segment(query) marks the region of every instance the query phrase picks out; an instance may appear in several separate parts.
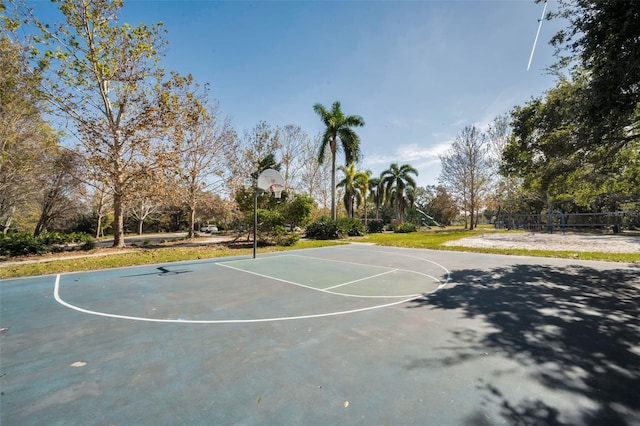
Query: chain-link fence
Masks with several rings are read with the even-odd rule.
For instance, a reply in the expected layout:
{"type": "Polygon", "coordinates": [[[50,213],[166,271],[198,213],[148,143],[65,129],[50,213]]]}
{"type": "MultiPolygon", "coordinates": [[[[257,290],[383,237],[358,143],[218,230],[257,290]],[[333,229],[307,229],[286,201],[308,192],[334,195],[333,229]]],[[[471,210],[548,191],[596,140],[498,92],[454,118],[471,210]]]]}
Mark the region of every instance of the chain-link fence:
{"type": "Polygon", "coordinates": [[[630,230],[640,230],[640,212],[583,213],[565,213],[557,212],[537,214],[504,214],[498,217],[494,224],[497,229],[517,229],[535,232],[564,232],[568,230],[576,231],[581,230],[606,231],[617,233],[625,229],[630,230]]]}

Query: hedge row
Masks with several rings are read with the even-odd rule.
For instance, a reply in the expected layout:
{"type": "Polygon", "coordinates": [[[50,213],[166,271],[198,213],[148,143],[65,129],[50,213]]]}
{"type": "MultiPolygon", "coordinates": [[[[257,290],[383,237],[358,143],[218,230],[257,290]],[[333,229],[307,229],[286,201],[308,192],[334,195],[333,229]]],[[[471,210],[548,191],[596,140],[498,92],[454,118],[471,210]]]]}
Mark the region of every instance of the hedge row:
{"type": "Polygon", "coordinates": [[[306,228],[306,237],[308,238],[324,240],[333,239],[339,239],[348,236],[361,236],[365,234],[365,227],[359,219],[345,217],[337,219],[335,221],[326,216],[322,216],[306,228]]]}
{"type": "Polygon", "coordinates": [[[55,232],[44,232],[40,235],[36,237],[29,233],[19,232],[0,234],[0,255],[5,256],[16,256],[34,254],[40,254],[63,251],[67,247],[71,245],[75,246],[83,250],[89,250],[96,247],[96,242],[90,235],[83,233],[74,233],[66,234],[55,232]]]}

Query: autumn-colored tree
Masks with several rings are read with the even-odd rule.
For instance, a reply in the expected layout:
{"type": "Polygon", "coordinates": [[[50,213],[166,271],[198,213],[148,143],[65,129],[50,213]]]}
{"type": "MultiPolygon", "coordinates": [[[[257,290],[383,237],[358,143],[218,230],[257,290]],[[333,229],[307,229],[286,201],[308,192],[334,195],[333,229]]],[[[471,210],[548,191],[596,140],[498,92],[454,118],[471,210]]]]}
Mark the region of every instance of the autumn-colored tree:
{"type": "Polygon", "coordinates": [[[57,4],[65,20],[64,24],[53,27],[39,23],[42,55],[39,60],[50,69],[42,86],[47,99],[57,112],[68,120],[71,133],[77,136],[80,150],[90,168],[95,172],[93,178],[107,185],[113,197],[114,227],[114,247],[124,246],[123,222],[125,201],[135,187],[134,183],[157,165],[154,157],[156,144],[170,124],[171,114],[166,107],[171,96],[161,85],[165,77],[159,64],[160,52],[165,45],[161,32],[162,24],[149,26],[142,24],[135,26],[119,23],[118,18],[123,4],[123,0],[105,1],[57,0],[57,4]]]}
{"type": "Polygon", "coordinates": [[[237,136],[228,119],[222,115],[217,101],[208,102],[208,85],[201,89],[190,76],[182,77],[176,74],[171,81],[164,84],[167,91],[173,94],[170,103],[174,116],[174,125],[169,133],[170,142],[166,159],[168,160],[163,168],[168,183],[167,191],[176,203],[186,206],[188,211],[188,238],[194,238],[197,210],[203,202],[206,192],[220,193],[229,175],[229,160],[237,150],[237,136]]]}
{"type": "MultiPolygon", "coordinates": [[[[39,85],[39,76],[36,70],[30,69],[25,44],[16,37],[14,32],[18,27],[18,21],[3,14],[0,18],[0,91],[0,228],[5,234],[12,225],[17,214],[24,216],[24,208],[36,198],[41,188],[38,178],[38,172],[47,162],[48,153],[57,146],[58,136],[41,116],[41,94],[38,89],[39,85]]],[[[5,7],[0,3],[0,12],[5,7]]]]}

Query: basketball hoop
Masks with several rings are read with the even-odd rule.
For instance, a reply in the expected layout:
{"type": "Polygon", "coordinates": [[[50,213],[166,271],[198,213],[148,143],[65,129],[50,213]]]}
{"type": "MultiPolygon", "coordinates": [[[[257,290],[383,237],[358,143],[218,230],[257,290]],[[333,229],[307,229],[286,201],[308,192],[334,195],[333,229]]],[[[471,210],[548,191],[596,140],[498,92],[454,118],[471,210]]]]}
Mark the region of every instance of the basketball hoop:
{"type": "Polygon", "coordinates": [[[278,199],[282,198],[281,197],[281,195],[284,189],[284,186],[276,183],[270,185],[269,191],[273,193],[275,198],[278,199]]]}
{"type": "Polygon", "coordinates": [[[257,187],[263,191],[270,192],[274,194],[275,198],[280,199],[282,193],[285,188],[285,183],[283,178],[281,174],[275,170],[271,169],[265,169],[259,176],[257,180],[257,187]]]}
{"type": "Polygon", "coordinates": [[[258,225],[257,216],[257,198],[260,191],[268,192],[272,192],[275,198],[280,199],[285,186],[285,181],[281,174],[277,171],[273,169],[266,169],[259,174],[256,183],[256,187],[254,191],[253,204],[254,202],[253,215],[254,222],[253,229],[253,257],[255,260],[257,249],[257,229],[258,225]]]}

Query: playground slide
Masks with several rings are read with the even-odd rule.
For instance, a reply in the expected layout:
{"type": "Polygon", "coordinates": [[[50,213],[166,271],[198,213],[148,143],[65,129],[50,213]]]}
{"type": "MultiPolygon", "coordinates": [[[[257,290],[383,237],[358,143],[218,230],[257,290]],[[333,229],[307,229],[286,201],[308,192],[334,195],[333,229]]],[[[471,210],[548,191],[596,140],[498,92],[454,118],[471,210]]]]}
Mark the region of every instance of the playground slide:
{"type": "Polygon", "coordinates": [[[414,209],[423,216],[423,221],[426,225],[431,226],[444,227],[437,222],[433,219],[433,218],[422,211],[418,209],[414,209]]]}

